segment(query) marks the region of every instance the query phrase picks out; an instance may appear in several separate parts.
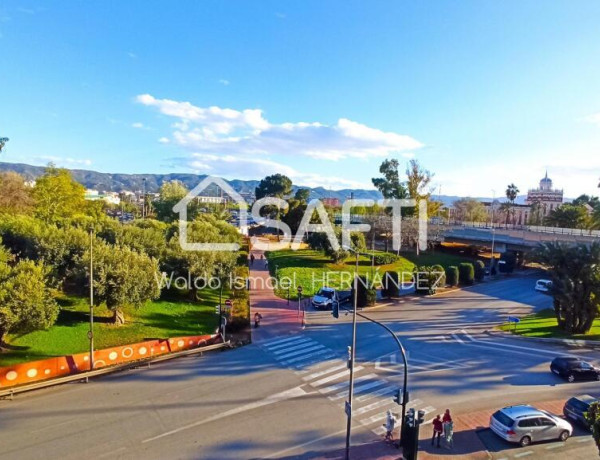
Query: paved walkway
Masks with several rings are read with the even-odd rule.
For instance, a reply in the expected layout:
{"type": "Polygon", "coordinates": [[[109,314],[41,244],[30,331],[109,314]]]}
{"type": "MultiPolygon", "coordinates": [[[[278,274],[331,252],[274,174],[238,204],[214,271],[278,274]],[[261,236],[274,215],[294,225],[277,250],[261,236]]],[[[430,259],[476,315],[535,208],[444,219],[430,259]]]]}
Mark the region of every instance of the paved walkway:
{"type": "Polygon", "coordinates": [[[252,248],[251,253],[255,258],[254,263],[250,265],[250,299],[252,328],[252,340],[255,342],[275,337],[298,332],[302,330],[302,316],[298,314],[298,307],[297,302],[291,301],[289,306],[286,300],[281,299],[273,293],[273,283],[275,279],[270,277],[263,251],[252,248]],[[259,328],[254,328],[254,315],[258,312],[263,316],[259,328]]]}

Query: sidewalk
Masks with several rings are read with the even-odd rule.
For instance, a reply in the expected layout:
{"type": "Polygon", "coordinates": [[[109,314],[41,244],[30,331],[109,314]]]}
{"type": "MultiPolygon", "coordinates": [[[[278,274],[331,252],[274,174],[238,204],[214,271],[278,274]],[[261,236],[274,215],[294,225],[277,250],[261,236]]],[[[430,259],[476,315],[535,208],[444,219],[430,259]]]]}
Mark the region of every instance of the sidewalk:
{"type": "MultiPolygon", "coordinates": [[[[453,417],[455,425],[454,440],[454,446],[451,451],[443,447],[438,448],[431,445],[432,428],[430,423],[421,427],[419,447],[419,458],[428,460],[469,459],[487,459],[491,458],[484,445],[477,435],[477,431],[488,428],[491,415],[498,409],[497,408],[479,411],[468,414],[461,414],[453,417]]],[[[537,402],[530,404],[535,407],[556,414],[561,414],[564,403],[564,400],[557,400],[537,402]]]]}
{"type": "Polygon", "coordinates": [[[279,336],[298,332],[302,330],[302,316],[298,314],[297,302],[292,302],[288,305],[287,300],[281,299],[274,294],[269,272],[266,266],[266,259],[262,250],[252,249],[251,253],[255,258],[254,263],[250,265],[250,314],[252,325],[252,341],[256,342],[279,336]],[[254,316],[257,311],[263,316],[259,328],[254,328],[254,316]]]}

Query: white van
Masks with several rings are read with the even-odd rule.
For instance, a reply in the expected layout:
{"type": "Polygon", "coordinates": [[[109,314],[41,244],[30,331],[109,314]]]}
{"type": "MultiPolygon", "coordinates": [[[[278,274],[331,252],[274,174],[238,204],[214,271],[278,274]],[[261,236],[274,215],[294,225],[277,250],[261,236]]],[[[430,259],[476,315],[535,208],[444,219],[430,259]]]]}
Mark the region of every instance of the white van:
{"type": "Polygon", "coordinates": [[[548,280],[541,279],[537,281],[535,286],[535,290],[542,292],[549,292],[552,288],[552,281],[548,280]]]}

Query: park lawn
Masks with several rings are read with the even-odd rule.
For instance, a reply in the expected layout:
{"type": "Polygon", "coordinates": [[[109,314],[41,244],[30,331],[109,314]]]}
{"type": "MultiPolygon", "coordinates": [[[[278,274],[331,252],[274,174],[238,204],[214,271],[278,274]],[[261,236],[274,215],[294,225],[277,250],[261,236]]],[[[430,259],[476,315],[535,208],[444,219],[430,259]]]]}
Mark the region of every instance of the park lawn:
{"type": "MultiPolygon", "coordinates": [[[[125,308],[126,322],[124,326],[115,326],[110,323],[111,313],[105,306],[96,307],[94,311],[94,346],[99,349],[134,343],[154,338],[166,338],[179,336],[211,334],[216,330],[218,321],[214,312],[219,299],[218,292],[204,290],[201,294],[202,299],[201,304],[180,299],[172,300],[160,300],[149,302],[141,309],[125,308]]],[[[9,335],[7,340],[13,349],[0,353],[0,367],[19,363],[84,352],[90,350],[87,335],[89,328],[89,304],[86,298],[67,296],[58,299],[61,309],[57,322],[49,330],[37,331],[20,336],[9,335]]]]}
{"type": "MultiPolygon", "coordinates": [[[[302,286],[304,297],[314,295],[319,288],[324,285],[338,289],[350,289],[355,263],[355,257],[350,257],[342,264],[334,264],[323,252],[307,249],[295,251],[289,249],[267,252],[270,273],[280,281],[284,278],[288,278],[293,281],[289,293],[291,299],[297,299],[297,286],[302,286]]],[[[423,253],[418,256],[414,254],[407,255],[403,253],[398,261],[393,264],[374,266],[373,280],[378,284],[386,271],[392,271],[412,273],[415,263],[422,265],[440,264],[444,267],[471,260],[463,257],[438,252],[436,253],[423,253]]],[[[373,271],[370,257],[360,255],[359,262],[359,273],[370,276],[373,271]]],[[[287,298],[289,290],[278,283],[274,293],[282,298],[287,298]]],[[[405,274],[405,280],[409,281],[409,276],[405,274]]]]}
{"type": "MultiPolygon", "coordinates": [[[[527,337],[550,338],[564,338],[586,340],[600,340],[600,319],[595,320],[591,329],[588,334],[584,334],[569,335],[559,330],[556,319],[555,314],[553,309],[545,309],[541,311],[527,316],[521,319],[516,328],[516,334],[527,337]]],[[[515,330],[514,324],[504,324],[498,327],[504,331],[511,331],[515,330]]]]}

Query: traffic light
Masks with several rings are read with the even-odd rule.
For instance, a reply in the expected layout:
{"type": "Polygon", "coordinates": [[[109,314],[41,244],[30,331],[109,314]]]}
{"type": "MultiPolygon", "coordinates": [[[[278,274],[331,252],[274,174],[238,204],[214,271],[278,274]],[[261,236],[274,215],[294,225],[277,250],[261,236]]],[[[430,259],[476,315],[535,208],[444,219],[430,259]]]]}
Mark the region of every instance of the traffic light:
{"type": "Polygon", "coordinates": [[[332,305],[332,316],[337,319],[338,317],[339,319],[339,302],[335,301],[334,301],[332,305]]]}
{"type": "Polygon", "coordinates": [[[397,389],[394,395],[394,397],[393,399],[396,404],[401,405],[402,403],[402,394],[401,389],[397,389]]]}
{"type": "Polygon", "coordinates": [[[216,305],[215,308],[215,313],[216,315],[220,315],[221,310],[221,306],[220,305],[216,305]]]}
{"type": "Polygon", "coordinates": [[[408,411],[408,413],[406,415],[406,420],[405,422],[407,426],[412,427],[414,426],[415,418],[415,412],[414,408],[410,408],[408,411]]]}
{"type": "Polygon", "coordinates": [[[419,410],[417,414],[418,418],[417,419],[417,423],[419,424],[423,424],[425,420],[425,413],[423,410],[419,410]]]}

